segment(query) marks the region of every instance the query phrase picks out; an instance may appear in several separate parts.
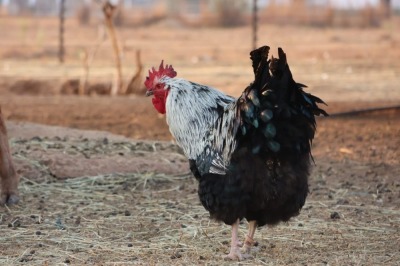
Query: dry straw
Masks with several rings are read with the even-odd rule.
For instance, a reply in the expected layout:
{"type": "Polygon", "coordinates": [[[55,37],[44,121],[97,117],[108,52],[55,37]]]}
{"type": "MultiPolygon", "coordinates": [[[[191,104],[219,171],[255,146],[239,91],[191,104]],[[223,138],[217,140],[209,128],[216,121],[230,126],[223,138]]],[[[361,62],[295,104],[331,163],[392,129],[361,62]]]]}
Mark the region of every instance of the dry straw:
{"type": "MultiPolygon", "coordinates": [[[[44,175],[40,181],[22,178],[20,188],[22,199],[20,205],[0,207],[0,265],[15,265],[25,262],[31,265],[87,264],[92,265],[211,265],[230,264],[222,259],[222,255],[228,252],[230,240],[230,227],[211,220],[197,198],[197,182],[191,175],[169,176],[164,174],[140,173],[87,176],[57,181],[43,164],[31,158],[29,153],[18,152],[16,158],[36,167],[44,175]]],[[[374,200],[374,195],[364,192],[365,188],[355,186],[343,187],[328,187],[319,174],[328,172],[317,166],[311,179],[312,191],[300,215],[288,223],[271,228],[266,227],[256,232],[257,247],[252,252],[253,258],[245,261],[240,265],[297,265],[301,264],[360,265],[394,265],[400,260],[399,241],[400,209],[393,205],[383,205],[374,200]]],[[[118,146],[132,148],[139,144],[115,143],[100,144],[84,141],[80,142],[44,141],[31,140],[17,143],[13,146],[30,145],[31,149],[49,149],[49,145],[62,147],[66,153],[72,146],[76,146],[75,150],[102,153],[106,156],[118,146]]],[[[153,152],[162,148],[158,143],[133,150],[147,150],[153,152]]],[[[246,231],[246,221],[239,227],[243,238],[246,231]]]]}

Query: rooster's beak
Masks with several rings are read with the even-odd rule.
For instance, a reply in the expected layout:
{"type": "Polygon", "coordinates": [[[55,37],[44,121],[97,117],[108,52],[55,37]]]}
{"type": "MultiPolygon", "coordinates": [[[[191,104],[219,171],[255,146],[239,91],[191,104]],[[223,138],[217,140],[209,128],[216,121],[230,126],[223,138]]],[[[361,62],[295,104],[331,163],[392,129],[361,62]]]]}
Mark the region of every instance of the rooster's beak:
{"type": "Polygon", "coordinates": [[[147,90],[145,96],[146,94],[146,97],[150,96],[154,94],[152,90],[147,90]]]}

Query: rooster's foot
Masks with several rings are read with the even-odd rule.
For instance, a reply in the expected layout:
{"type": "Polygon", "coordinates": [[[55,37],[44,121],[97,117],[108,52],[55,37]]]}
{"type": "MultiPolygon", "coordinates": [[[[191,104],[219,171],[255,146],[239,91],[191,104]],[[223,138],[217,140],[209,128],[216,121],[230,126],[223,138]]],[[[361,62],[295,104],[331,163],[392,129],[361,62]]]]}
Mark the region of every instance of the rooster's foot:
{"type": "Polygon", "coordinates": [[[257,245],[259,244],[255,241],[254,241],[252,237],[248,235],[247,234],[242,248],[242,252],[246,254],[249,254],[253,247],[259,246],[257,245]]]}
{"type": "Polygon", "coordinates": [[[229,254],[224,256],[224,260],[228,261],[229,260],[236,260],[240,261],[244,259],[244,257],[241,253],[239,248],[238,247],[234,247],[233,249],[232,247],[229,253],[229,254]]]}

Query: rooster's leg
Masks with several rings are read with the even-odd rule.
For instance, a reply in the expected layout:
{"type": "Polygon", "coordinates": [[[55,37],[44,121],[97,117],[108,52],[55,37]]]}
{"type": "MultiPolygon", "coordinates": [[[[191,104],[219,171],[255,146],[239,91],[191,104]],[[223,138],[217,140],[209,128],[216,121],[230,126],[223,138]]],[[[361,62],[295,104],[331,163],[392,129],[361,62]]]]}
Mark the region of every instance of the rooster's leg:
{"type": "Polygon", "coordinates": [[[242,254],[240,252],[238,236],[239,218],[232,226],[232,233],[231,246],[229,254],[224,257],[225,259],[230,260],[242,260],[243,258],[242,254]]]}
{"type": "Polygon", "coordinates": [[[249,254],[252,246],[255,244],[254,237],[255,231],[257,227],[257,222],[255,221],[249,221],[249,230],[247,235],[246,236],[243,247],[242,252],[243,250],[244,254],[249,254]]]}

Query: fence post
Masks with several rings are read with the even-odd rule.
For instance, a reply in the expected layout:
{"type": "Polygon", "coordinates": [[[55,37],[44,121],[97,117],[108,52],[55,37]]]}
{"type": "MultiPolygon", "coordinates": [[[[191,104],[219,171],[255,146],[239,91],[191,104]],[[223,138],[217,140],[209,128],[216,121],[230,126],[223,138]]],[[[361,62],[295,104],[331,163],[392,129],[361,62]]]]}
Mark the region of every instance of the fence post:
{"type": "Polygon", "coordinates": [[[103,6],[103,13],[105,17],[105,21],[109,34],[112,44],[115,56],[117,75],[117,91],[112,90],[111,94],[125,94],[124,88],[123,87],[123,83],[122,68],[120,50],[118,44],[117,38],[114,27],[113,22],[113,18],[116,7],[108,1],[106,1],[103,6]]]}
{"type": "Polygon", "coordinates": [[[391,18],[391,0],[384,0],[380,1],[382,2],[384,8],[385,16],[385,17],[390,18],[391,18]]]}
{"type": "Polygon", "coordinates": [[[258,19],[257,13],[258,9],[257,4],[257,0],[253,0],[253,18],[252,23],[253,43],[253,49],[254,51],[257,47],[257,37],[258,19]]]}
{"type": "Polygon", "coordinates": [[[59,23],[59,55],[58,53],[59,61],[60,63],[64,63],[65,48],[64,47],[64,31],[65,13],[65,0],[61,0],[60,3],[59,23]]]}

